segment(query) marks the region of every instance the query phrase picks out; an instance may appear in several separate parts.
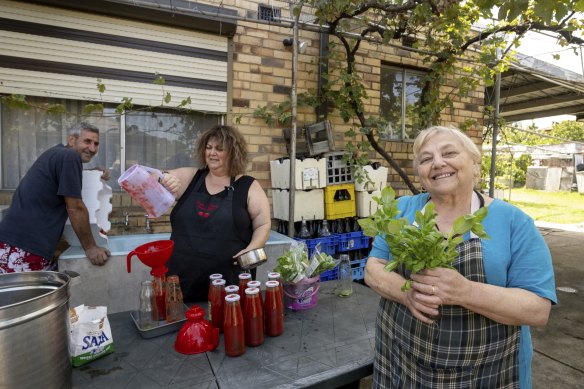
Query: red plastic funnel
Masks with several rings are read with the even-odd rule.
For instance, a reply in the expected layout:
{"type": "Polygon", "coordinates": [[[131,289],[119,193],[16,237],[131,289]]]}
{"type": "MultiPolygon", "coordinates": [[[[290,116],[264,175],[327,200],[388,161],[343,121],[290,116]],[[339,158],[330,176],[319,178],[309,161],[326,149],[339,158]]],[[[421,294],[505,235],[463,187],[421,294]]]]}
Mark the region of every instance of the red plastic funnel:
{"type": "Polygon", "coordinates": [[[205,310],[194,304],[186,313],[187,321],[182,327],[177,335],[174,346],[176,351],[183,354],[195,354],[213,350],[218,346],[219,340],[219,329],[213,327],[211,323],[204,319],[205,310]]]}
{"type": "Polygon", "coordinates": [[[131,273],[131,258],[135,255],[147,266],[151,267],[153,270],[158,269],[166,273],[167,270],[165,266],[169,259],[173,251],[174,243],[172,240],[158,240],[144,244],[137,247],[127,255],[127,272],[131,273]]]}

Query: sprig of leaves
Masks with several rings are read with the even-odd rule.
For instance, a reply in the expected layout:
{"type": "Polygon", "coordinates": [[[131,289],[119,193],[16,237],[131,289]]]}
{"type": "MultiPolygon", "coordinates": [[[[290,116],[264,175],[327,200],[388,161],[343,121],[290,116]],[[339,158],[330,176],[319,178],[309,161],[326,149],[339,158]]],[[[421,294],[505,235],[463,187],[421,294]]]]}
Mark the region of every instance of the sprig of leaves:
{"type": "MultiPolygon", "coordinates": [[[[425,269],[431,269],[441,267],[451,268],[458,255],[455,247],[463,241],[463,235],[471,231],[481,238],[490,239],[481,223],[487,215],[488,207],[482,207],[472,214],[464,215],[454,221],[451,231],[446,235],[439,231],[436,225],[436,218],[435,207],[433,203],[428,203],[423,211],[416,211],[415,224],[410,224],[405,217],[398,218],[399,213],[395,193],[391,187],[385,187],[381,193],[381,197],[373,197],[380,207],[374,214],[367,218],[358,221],[365,235],[372,236],[383,235],[388,245],[394,258],[383,267],[387,271],[393,271],[402,263],[413,275],[425,269]]],[[[410,279],[400,288],[404,291],[410,289],[410,279]]]]}

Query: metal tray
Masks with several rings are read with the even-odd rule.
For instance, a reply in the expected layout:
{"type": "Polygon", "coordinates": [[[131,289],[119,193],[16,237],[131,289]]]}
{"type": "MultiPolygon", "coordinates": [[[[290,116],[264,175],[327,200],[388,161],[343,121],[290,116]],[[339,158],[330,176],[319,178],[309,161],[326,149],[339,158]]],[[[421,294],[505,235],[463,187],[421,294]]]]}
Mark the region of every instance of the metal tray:
{"type": "MultiPolygon", "coordinates": [[[[161,321],[159,326],[155,328],[148,329],[144,329],[140,327],[139,322],[139,315],[138,311],[132,311],[130,314],[131,317],[142,338],[151,338],[174,332],[178,331],[186,321],[186,316],[185,318],[172,323],[168,323],[165,321],[161,321]]],[[[184,307],[186,312],[189,308],[185,303],[184,307]]]]}

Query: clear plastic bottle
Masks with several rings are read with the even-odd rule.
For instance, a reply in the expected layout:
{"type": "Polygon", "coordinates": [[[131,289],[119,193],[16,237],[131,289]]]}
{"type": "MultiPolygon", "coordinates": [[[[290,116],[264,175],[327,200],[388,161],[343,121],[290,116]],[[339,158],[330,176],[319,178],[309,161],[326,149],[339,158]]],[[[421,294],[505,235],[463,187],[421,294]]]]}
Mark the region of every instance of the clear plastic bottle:
{"type": "Polygon", "coordinates": [[[339,274],[337,295],[341,297],[348,297],[353,293],[352,286],[352,272],[351,265],[348,254],[341,254],[340,259],[338,272],[339,274]]]}
{"type": "Polygon", "coordinates": [[[152,281],[143,281],[141,285],[140,297],[139,314],[139,327],[143,330],[154,328],[159,325],[159,316],[155,300],[155,293],[153,288],[152,281]]]}

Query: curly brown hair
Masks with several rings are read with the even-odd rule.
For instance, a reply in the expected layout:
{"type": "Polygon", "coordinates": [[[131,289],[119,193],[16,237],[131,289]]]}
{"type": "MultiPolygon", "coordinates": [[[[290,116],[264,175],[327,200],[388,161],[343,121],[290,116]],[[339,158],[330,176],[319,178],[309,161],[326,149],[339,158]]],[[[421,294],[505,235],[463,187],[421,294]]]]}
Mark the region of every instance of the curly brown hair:
{"type": "Polygon", "coordinates": [[[247,144],[243,136],[235,127],[223,125],[216,125],[202,133],[198,139],[196,150],[196,158],[200,167],[207,168],[205,159],[206,147],[210,139],[214,139],[222,145],[227,154],[228,168],[229,175],[233,177],[245,173],[247,166],[247,144]]]}

